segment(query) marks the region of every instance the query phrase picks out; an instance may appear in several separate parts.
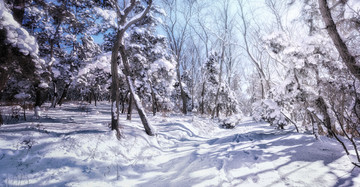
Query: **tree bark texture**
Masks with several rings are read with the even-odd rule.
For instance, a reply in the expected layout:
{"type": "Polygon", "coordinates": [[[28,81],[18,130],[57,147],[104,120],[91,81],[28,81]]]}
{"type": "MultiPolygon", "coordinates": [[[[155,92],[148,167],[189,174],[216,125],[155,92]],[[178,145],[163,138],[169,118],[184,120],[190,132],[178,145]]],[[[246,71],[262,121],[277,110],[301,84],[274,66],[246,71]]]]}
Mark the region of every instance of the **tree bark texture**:
{"type": "Polygon", "coordinates": [[[332,17],[330,9],[328,5],[327,0],[319,0],[319,6],[321,14],[323,18],[323,20],[326,26],[326,29],[336,48],[344,62],[347,67],[351,73],[352,74],[360,81],[360,66],[356,64],[356,60],[355,58],[350,52],[344,41],[341,38],[338,32],[337,27],[332,17]]]}
{"type": "Polygon", "coordinates": [[[122,39],[121,32],[118,31],[115,42],[112,49],[111,62],[111,73],[112,77],[111,88],[111,129],[117,131],[117,137],[120,138],[121,134],[119,128],[119,85],[118,64],[118,53],[120,46],[121,41],[122,39]]]}

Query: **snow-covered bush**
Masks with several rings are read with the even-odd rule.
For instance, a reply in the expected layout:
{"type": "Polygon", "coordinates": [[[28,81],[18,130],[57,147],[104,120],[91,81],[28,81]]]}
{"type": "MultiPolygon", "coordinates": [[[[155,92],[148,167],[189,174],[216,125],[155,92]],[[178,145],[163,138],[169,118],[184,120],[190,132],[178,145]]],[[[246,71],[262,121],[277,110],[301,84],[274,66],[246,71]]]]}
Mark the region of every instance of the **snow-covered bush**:
{"type": "Polygon", "coordinates": [[[229,117],[227,117],[223,120],[221,122],[220,127],[223,128],[228,129],[232,129],[236,127],[236,125],[237,125],[241,122],[244,117],[244,116],[240,111],[240,113],[233,115],[229,117]]]}
{"type": "Polygon", "coordinates": [[[255,120],[259,120],[257,121],[263,120],[278,128],[283,129],[286,124],[287,126],[288,122],[288,121],[282,113],[281,111],[281,107],[273,100],[269,99],[264,99],[253,104],[254,112],[254,116],[255,120]]]}

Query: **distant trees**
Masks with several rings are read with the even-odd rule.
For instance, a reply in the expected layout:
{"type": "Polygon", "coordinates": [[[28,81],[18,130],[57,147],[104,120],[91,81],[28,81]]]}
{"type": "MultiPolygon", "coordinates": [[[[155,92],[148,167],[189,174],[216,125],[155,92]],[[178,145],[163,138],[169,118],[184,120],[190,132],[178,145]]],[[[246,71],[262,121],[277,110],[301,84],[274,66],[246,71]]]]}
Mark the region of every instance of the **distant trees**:
{"type": "Polygon", "coordinates": [[[172,53],[173,53],[176,63],[176,72],[177,82],[176,87],[178,87],[180,94],[182,105],[181,109],[183,114],[187,114],[188,110],[188,106],[189,102],[188,101],[190,97],[186,90],[186,86],[182,78],[182,72],[186,71],[182,65],[184,61],[185,55],[185,42],[189,35],[188,31],[191,18],[194,12],[194,5],[196,1],[180,1],[182,2],[176,0],[172,1],[163,0],[162,4],[164,5],[167,12],[167,14],[165,18],[165,22],[163,26],[165,31],[167,35],[167,39],[169,40],[169,45],[172,53]]]}

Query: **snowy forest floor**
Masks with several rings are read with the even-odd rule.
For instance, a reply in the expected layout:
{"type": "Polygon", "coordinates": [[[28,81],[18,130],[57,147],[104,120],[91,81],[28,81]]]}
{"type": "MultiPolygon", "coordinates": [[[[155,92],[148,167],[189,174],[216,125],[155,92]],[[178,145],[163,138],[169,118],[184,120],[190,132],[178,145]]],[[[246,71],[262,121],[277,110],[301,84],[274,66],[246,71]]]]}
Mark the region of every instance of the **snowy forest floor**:
{"type": "MultiPolygon", "coordinates": [[[[110,131],[107,125],[110,120],[110,105],[102,103],[98,107],[74,104],[67,104],[53,109],[43,110],[41,119],[34,119],[27,110],[29,120],[9,121],[0,127],[0,186],[183,186],[360,186],[360,168],[354,168],[340,146],[334,140],[322,137],[320,141],[315,140],[313,135],[295,133],[292,129],[279,131],[265,123],[256,123],[249,118],[245,119],[233,129],[221,129],[215,121],[200,117],[177,115],[150,117],[150,120],[157,130],[157,136],[151,138],[145,134],[139,118],[135,114],[131,122],[125,120],[125,116],[121,116],[123,139],[117,140],[114,133],[110,131]]],[[[3,113],[6,108],[2,107],[3,113]]]]}

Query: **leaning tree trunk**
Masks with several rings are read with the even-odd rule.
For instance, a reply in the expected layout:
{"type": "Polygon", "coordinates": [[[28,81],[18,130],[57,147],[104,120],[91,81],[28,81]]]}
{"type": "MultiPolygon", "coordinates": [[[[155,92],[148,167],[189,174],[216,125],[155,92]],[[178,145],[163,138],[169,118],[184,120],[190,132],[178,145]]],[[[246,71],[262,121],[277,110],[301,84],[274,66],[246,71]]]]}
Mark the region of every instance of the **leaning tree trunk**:
{"type": "Polygon", "coordinates": [[[126,76],[126,80],[129,87],[129,90],[134,103],[137,109],[137,111],[147,134],[151,136],[155,136],[154,131],[149,122],[147,116],[139,98],[133,85],[133,83],[130,76],[130,65],[128,61],[128,57],[124,47],[122,44],[121,47],[119,49],[121,56],[122,62],[124,66],[124,72],[126,76]]]}
{"type": "Polygon", "coordinates": [[[356,65],[356,60],[354,56],[352,55],[351,54],[348,48],[344,42],[341,38],[337,30],[337,27],[332,17],[330,9],[327,3],[327,0],[319,0],[319,5],[320,11],[326,26],[326,29],[336,48],[344,62],[347,67],[353,76],[355,76],[360,82],[360,67],[357,63],[356,65]]]}
{"type": "Polygon", "coordinates": [[[328,112],[328,108],[327,105],[324,100],[323,97],[320,96],[315,102],[316,105],[320,111],[324,119],[323,120],[324,125],[327,129],[330,136],[331,134],[331,137],[335,137],[336,140],[341,144],[347,155],[351,155],[350,154],[346,146],[342,140],[338,138],[338,137],[334,131],[333,130],[331,126],[331,120],[328,112]]]}

